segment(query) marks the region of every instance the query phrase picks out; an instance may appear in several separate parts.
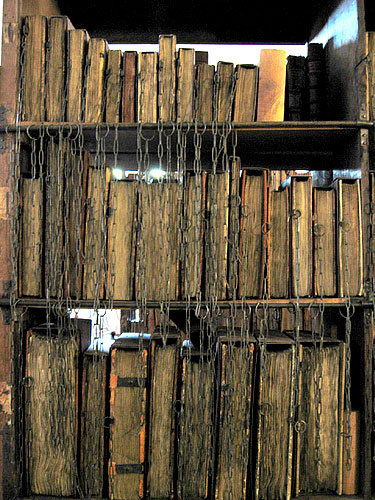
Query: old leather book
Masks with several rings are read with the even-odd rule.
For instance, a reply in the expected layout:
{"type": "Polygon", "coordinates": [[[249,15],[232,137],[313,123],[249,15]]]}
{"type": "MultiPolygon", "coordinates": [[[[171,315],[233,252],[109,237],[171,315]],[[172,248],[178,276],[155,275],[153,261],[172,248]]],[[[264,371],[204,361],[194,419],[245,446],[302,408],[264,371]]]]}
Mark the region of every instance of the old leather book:
{"type": "Polygon", "coordinates": [[[135,123],[137,119],[137,51],[125,51],[123,55],[123,73],[122,106],[121,113],[122,111],[122,117],[121,121],[125,123],[135,123]]]}
{"type": "Polygon", "coordinates": [[[85,96],[84,121],[87,123],[99,123],[104,121],[105,97],[104,90],[106,63],[108,48],[107,40],[96,38],[91,38],[88,43],[87,63],[86,80],[85,84],[86,88],[85,96]]]}
{"type": "Polygon", "coordinates": [[[180,48],[178,52],[177,90],[177,122],[193,122],[193,99],[194,95],[195,63],[195,53],[194,49],[180,48]]]}
{"type": "Polygon", "coordinates": [[[83,94],[84,76],[85,60],[88,40],[89,36],[85,29],[79,29],[68,30],[67,53],[67,85],[66,121],[77,123],[82,121],[83,103],[83,94]]]}
{"type": "Polygon", "coordinates": [[[236,70],[237,78],[235,95],[234,99],[233,118],[233,123],[249,123],[255,121],[258,86],[258,67],[250,64],[237,65],[236,70]]]}
{"type": "Polygon", "coordinates": [[[285,91],[286,71],[286,51],[275,49],[261,49],[259,67],[259,84],[257,106],[257,121],[284,121],[284,116],[285,91]]]}
{"type": "Polygon", "coordinates": [[[158,94],[157,84],[158,76],[157,68],[158,62],[158,52],[140,52],[138,56],[138,68],[137,109],[138,121],[144,123],[156,123],[158,116],[157,102],[158,94]]]}
{"type": "Polygon", "coordinates": [[[176,35],[160,35],[159,38],[159,100],[159,116],[162,122],[174,121],[176,116],[176,35]]]}
{"type": "Polygon", "coordinates": [[[105,107],[105,121],[108,123],[118,123],[120,118],[121,92],[121,87],[122,79],[121,81],[122,65],[122,54],[121,50],[109,50],[107,58],[106,77],[106,91],[105,96],[106,100],[105,107]]]}

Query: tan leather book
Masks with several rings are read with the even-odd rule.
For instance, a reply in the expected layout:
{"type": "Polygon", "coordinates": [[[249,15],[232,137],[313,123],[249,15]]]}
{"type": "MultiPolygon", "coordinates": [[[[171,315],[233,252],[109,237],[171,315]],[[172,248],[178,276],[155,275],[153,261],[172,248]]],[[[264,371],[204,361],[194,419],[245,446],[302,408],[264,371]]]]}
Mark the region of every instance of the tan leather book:
{"type": "Polygon", "coordinates": [[[195,66],[195,53],[194,49],[180,48],[178,52],[177,92],[177,122],[193,122],[193,100],[194,94],[195,66]]]}
{"type": "Polygon", "coordinates": [[[47,18],[40,15],[25,16],[24,23],[25,39],[23,69],[22,96],[22,110],[21,115],[23,121],[29,121],[40,122],[45,120],[45,75],[46,53],[45,49],[47,38],[47,18]]]}
{"type": "Polygon", "coordinates": [[[234,99],[233,118],[233,123],[249,123],[255,121],[258,84],[258,67],[250,64],[248,65],[243,64],[236,67],[236,72],[237,78],[235,95],[234,99]]]}
{"type": "Polygon", "coordinates": [[[158,60],[158,53],[154,52],[140,52],[138,56],[138,72],[137,105],[138,121],[144,123],[156,123],[158,118],[157,111],[157,84],[158,74],[157,70],[158,60]]]}
{"type": "Polygon", "coordinates": [[[215,67],[204,63],[196,64],[196,80],[197,92],[195,106],[195,114],[198,122],[211,122],[213,118],[213,95],[214,81],[215,67]]]}
{"type": "Polygon", "coordinates": [[[286,51],[275,49],[261,49],[259,67],[259,83],[257,107],[257,121],[284,121],[284,116],[285,93],[286,71],[286,51]]]}
{"type": "Polygon", "coordinates": [[[85,30],[81,29],[68,30],[67,53],[67,93],[66,116],[66,121],[77,123],[82,121],[83,101],[84,67],[85,69],[85,57],[89,35],[85,30]]]}
{"type": "Polygon", "coordinates": [[[93,38],[89,40],[88,44],[87,65],[88,63],[85,86],[86,85],[85,105],[84,120],[87,123],[98,123],[103,122],[104,118],[105,103],[104,98],[105,97],[104,92],[105,74],[108,46],[106,40],[93,38]]]}
{"type": "Polygon", "coordinates": [[[241,186],[242,182],[241,173],[241,165],[240,158],[236,157],[231,163],[230,182],[229,217],[228,238],[228,261],[227,294],[230,299],[238,298],[239,290],[239,269],[241,258],[241,186]]]}
{"type": "Polygon", "coordinates": [[[230,121],[232,117],[232,108],[234,96],[234,67],[233,63],[220,61],[217,65],[217,103],[213,103],[216,108],[216,117],[218,122],[230,121]]]}
{"type": "Polygon", "coordinates": [[[125,123],[136,123],[137,93],[137,52],[133,51],[125,51],[123,55],[123,69],[124,75],[123,79],[122,100],[122,117],[121,121],[125,123]]]}
{"type": "Polygon", "coordinates": [[[357,410],[353,410],[350,415],[350,422],[351,444],[350,449],[351,467],[349,471],[345,465],[346,459],[346,451],[344,446],[343,453],[343,478],[342,495],[358,495],[360,492],[361,451],[360,434],[360,412],[357,410]]]}
{"type": "Polygon", "coordinates": [[[121,94],[121,83],[122,61],[122,54],[121,50],[109,50],[108,52],[106,74],[106,95],[105,118],[106,123],[118,123],[120,116],[121,94]]]}
{"type": "Polygon", "coordinates": [[[159,103],[159,118],[164,122],[174,121],[176,116],[176,35],[159,35],[159,103]]]}

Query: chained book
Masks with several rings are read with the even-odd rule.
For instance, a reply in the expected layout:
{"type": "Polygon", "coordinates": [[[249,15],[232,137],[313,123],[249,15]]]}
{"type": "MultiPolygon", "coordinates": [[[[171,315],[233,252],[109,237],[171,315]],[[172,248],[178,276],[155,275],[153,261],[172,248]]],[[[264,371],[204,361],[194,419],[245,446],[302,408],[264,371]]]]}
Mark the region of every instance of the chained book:
{"type": "Polygon", "coordinates": [[[85,73],[85,60],[89,36],[86,30],[80,29],[73,29],[68,31],[67,50],[67,77],[66,86],[67,90],[66,117],[67,121],[76,123],[80,122],[82,118],[83,102],[83,85],[85,73]]]}
{"type": "Polygon", "coordinates": [[[137,98],[137,113],[138,121],[142,123],[157,123],[158,109],[157,103],[158,97],[158,73],[157,69],[158,63],[158,52],[140,52],[138,55],[138,75],[137,98]]]}
{"type": "Polygon", "coordinates": [[[88,51],[86,63],[84,84],[85,88],[84,115],[84,121],[87,123],[98,123],[103,122],[104,118],[105,100],[105,74],[108,45],[105,39],[91,38],[88,42],[88,51]]]}
{"type": "Polygon", "coordinates": [[[136,108],[137,110],[137,67],[138,63],[136,51],[125,51],[123,55],[123,76],[122,99],[121,115],[122,117],[121,121],[125,123],[135,123],[137,119],[136,108]]]}
{"type": "Polygon", "coordinates": [[[159,100],[158,104],[159,108],[159,117],[162,122],[166,122],[175,121],[176,117],[176,35],[159,35],[159,90],[159,100]]]}
{"type": "Polygon", "coordinates": [[[233,114],[233,123],[247,123],[255,121],[256,111],[256,106],[258,87],[258,67],[250,64],[242,64],[236,66],[236,87],[234,99],[233,114]]]}
{"type": "Polygon", "coordinates": [[[118,123],[120,120],[121,92],[121,75],[123,70],[122,67],[122,54],[121,50],[109,50],[108,53],[106,68],[106,78],[105,93],[102,98],[105,98],[105,121],[108,123],[118,123]]]}
{"type": "Polygon", "coordinates": [[[178,52],[177,92],[177,122],[192,122],[194,117],[193,112],[194,85],[195,73],[195,50],[187,48],[180,48],[178,52]]]}
{"type": "Polygon", "coordinates": [[[195,79],[197,90],[194,107],[195,114],[197,121],[202,123],[211,122],[213,118],[213,98],[214,84],[215,66],[203,62],[196,64],[196,70],[195,79]]]}
{"type": "Polygon", "coordinates": [[[214,100],[214,110],[216,109],[217,116],[213,118],[220,122],[230,121],[232,116],[232,110],[235,85],[234,64],[230,62],[219,61],[217,65],[217,94],[214,100]]]}

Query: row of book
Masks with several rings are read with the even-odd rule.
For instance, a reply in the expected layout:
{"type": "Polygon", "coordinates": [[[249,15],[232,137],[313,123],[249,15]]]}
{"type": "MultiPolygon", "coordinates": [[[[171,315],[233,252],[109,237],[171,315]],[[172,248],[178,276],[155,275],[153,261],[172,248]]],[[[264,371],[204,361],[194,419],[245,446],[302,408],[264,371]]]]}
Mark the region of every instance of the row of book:
{"type": "MultiPolygon", "coordinates": [[[[109,354],[90,350],[80,355],[76,336],[67,336],[54,331],[47,337],[43,329],[34,328],[27,333],[25,416],[28,494],[74,497],[78,486],[85,496],[118,499],[152,498],[207,499],[249,498],[264,499],[290,499],[292,494],[318,492],[357,493],[358,469],[356,480],[343,479],[343,409],[345,345],[340,341],[326,341],[318,351],[312,344],[311,334],[304,337],[298,348],[290,335],[269,333],[262,358],[267,369],[259,370],[260,348],[253,338],[246,339],[217,332],[217,341],[211,348],[215,355],[182,343],[178,331],[168,330],[166,344],[159,334],[130,337],[123,335],[113,343],[109,354]],[[301,364],[298,379],[298,421],[304,432],[295,432],[293,395],[295,391],[295,356],[301,364]],[[315,368],[321,367],[320,395],[315,394],[315,368]],[[321,443],[318,464],[316,453],[316,432],[321,443]],[[317,432],[317,400],[320,408],[320,425],[317,432]]],[[[354,473],[358,456],[352,455],[354,473]]]]}
{"type": "Polygon", "coordinates": [[[149,123],[177,121],[182,122],[193,122],[232,121],[236,123],[247,123],[255,121],[284,121],[285,94],[287,94],[289,120],[321,119],[320,102],[324,92],[324,63],[323,50],[321,44],[310,44],[309,57],[290,57],[287,64],[285,51],[274,49],[262,49],[259,65],[247,64],[234,65],[230,62],[219,62],[216,67],[208,64],[208,53],[182,47],[176,53],[176,36],[163,34],[159,38],[159,52],[144,52],[109,50],[106,40],[90,38],[85,30],[72,28],[69,18],[57,16],[48,19],[42,16],[27,16],[24,21],[21,60],[21,92],[22,104],[21,117],[23,121],[42,122],[133,123],[137,122],[149,123]]]}
{"type": "Polygon", "coordinates": [[[363,292],[363,263],[360,179],[337,179],[331,188],[313,188],[311,175],[291,175],[279,190],[270,190],[267,170],[240,170],[238,162],[234,162],[230,172],[186,174],[181,182],[176,180],[149,183],[137,180],[117,181],[108,168],[94,168],[85,161],[78,167],[74,156],[68,154],[62,162],[56,144],[50,143],[48,151],[47,172],[36,178],[20,178],[20,224],[19,295],[25,297],[71,297],[75,299],[98,299],[131,300],[145,298],[150,301],[162,301],[214,296],[219,300],[262,297],[266,286],[268,297],[276,298],[324,296],[328,297],[361,296],[363,292]]]}

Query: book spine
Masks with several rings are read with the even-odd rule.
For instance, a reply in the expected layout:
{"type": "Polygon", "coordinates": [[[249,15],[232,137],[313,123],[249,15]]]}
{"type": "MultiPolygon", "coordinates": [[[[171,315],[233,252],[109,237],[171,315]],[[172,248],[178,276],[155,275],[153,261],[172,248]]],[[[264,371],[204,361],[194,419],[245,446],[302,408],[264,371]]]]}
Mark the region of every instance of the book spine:
{"type": "Polygon", "coordinates": [[[66,67],[66,47],[67,25],[67,18],[63,16],[54,16],[49,19],[48,30],[47,58],[46,73],[46,120],[53,122],[65,121],[65,89],[66,67]]]}
{"type": "Polygon", "coordinates": [[[138,88],[137,86],[138,98],[137,100],[138,104],[138,121],[142,123],[157,123],[157,81],[158,75],[157,71],[158,57],[158,53],[154,52],[140,52],[138,58],[138,88]]]}
{"type": "Polygon", "coordinates": [[[195,53],[194,49],[179,49],[178,56],[178,76],[177,99],[177,122],[193,122],[193,106],[194,84],[194,63],[195,53]]]}
{"type": "Polygon", "coordinates": [[[196,65],[196,96],[194,108],[197,121],[205,123],[207,122],[211,122],[213,118],[213,97],[214,81],[215,67],[211,65],[201,63],[196,65]]]}
{"type": "Polygon", "coordinates": [[[122,57],[122,53],[121,50],[109,50],[108,54],[106,74],[105,97],[106,101],[105,112],[105,121],[108,123],[118,123],[120,116],[121,92],[122,57]]]}
{"type": "Polygon", "coordinates": [[[176,116],[175,106],[176,106],[176,35],[161,35],[159,38],[159,117],[162,122],[167,122],[174,121],[176,116]]]}
{"type": "Polygon", "coordinates": [[[100,39],[90,39],[88,43],[87,67],[85,87],[86,88],[84,117],[86,123],[98,123],[103,122],[105,106],[105,73],[108,48],[106,40],[100,39]]]}
{"type": "Polygon", "coordinates": [[[125,51],[123,57],[123,73],[124,71],[123,80],[122,103],[122,122],[127,123],[135,123],[137,119],[136,112],[137,79],[137,52],[133,51],[125,51]]]}
{"type": "Polygon", "coordinates": [[[88,35],[85,30],[70,30],[68,33],[68,45],[67,76],[67,99],[66,118],[68,122],[78,123],[82,121],[83,95],[84,72],[88,35]]]}
{"type": "Polygon", "coordinates": [[[307,58],[308,74],[309,104],[310,120],[322,120],[324,116],[324,95],[325,87],[324,83],[325,77],[325,66],[323,45],[319,43],[310,43],[308,46],[308,54],[307,58]]]}

